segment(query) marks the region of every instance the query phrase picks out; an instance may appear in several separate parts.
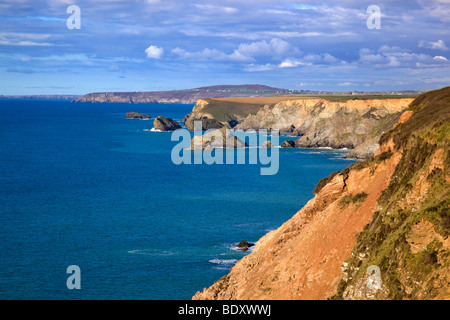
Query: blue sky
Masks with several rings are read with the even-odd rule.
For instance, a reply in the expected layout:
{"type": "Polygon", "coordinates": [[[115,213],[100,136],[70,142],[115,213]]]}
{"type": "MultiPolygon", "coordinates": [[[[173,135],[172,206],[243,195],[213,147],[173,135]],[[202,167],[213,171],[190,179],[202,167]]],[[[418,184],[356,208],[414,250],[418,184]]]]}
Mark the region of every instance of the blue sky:
{"type": "Polygon", "coordinates": [[[450,0],[372,1],[343,0],[337,1],[320,0],[316,1],[228,0],[215,1],[145,0],[120,1],[116,0],[56,0],[40,1],[24,0],[0,1],[0,94],[82,94],[101,91],[148,91],[181,89],[220,84],[264,84],[277,87],[302,90],[365,91],[387,90],[432,89],[450,85],[450,0]],[[81,12],[81,29],[68,29],[67,20],[71,14],[66,11],[70,5],[77,5],[81,12]],[[366,24],[370,14],[366,10],[371,4],[380,7],[380,29],[369,29],[366,24]]]}

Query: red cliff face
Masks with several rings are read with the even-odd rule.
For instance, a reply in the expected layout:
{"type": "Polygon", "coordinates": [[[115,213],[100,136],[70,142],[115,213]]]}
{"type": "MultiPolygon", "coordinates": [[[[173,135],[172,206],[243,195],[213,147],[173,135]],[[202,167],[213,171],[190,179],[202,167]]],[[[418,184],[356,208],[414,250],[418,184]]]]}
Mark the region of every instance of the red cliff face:
{"type": "Polygon", "coordinates": [[[360,170],[347,170],[335,176],[295,215],[278,229],[267,234],[258,241],[254,250],[235,265],[229,274],[204,291],[195,295],[193,299],[324,299],[335,294],[338,284],[342,277],[341,266],[349,258],[356,243],[356,237],[371,220],[373,212],[377,210],[377,200],[388,183],[387,177],[391,176],[400,156],[395,154],[391,158],[380,164],[372,171],[373,167],[360,170]],[[356,196],[358,194],[366,194],[366,198],[343,206],[340,200],[356,196]]]}

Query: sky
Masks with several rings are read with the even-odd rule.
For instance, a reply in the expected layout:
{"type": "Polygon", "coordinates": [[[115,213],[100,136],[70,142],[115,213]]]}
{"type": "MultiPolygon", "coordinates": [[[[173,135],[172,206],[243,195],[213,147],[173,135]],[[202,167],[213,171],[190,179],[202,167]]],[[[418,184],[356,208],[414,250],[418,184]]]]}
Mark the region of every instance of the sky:
{"type": "Polygon", "coordinates": [[[177,0],[47,0],[0,0],[0,95],[54,94],[82,94],[104,91],[153,91],[185,89],[222,84],[262,84],[280,88],[300,90],[339,91],[431,90],[450,85],[450,0],[373,0],[367,1],[345,0],[288,1],[256,0],[187,1],[177,0]]]}

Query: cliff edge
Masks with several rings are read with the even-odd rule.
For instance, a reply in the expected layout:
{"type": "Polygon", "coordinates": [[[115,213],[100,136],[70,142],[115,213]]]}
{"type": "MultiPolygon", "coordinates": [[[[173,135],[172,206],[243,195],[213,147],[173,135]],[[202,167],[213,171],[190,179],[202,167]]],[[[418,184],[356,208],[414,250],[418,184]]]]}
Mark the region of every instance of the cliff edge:
{"type": "Polygon", "coordinates": [[[325,147],[354,149],[347,157],[364,159],[373,155],[379,148],[378,140],[382,134],[390,129],[398,120],[403,112],[413,100],[412,98],[392,98],[335,100],[331,98],[309,97],[302,98],[301,97],[284,97],[244,98],[200,99],[190,114],[185,117],[184,121],[187,128],[191,130],[193,120],[202,120],[205,130],[209,129],[208,124],[213,128],[224,126],[230,127],[236,130],[261,129],[271,130],[276,129],[283,133],[295,136],[296,140],[291,143],[291,147],[310,148],[325,147]]]}
{"type": "Polygon", "coordinates": [[[315,195],[304,207],[278,229],[268,233],[257,242],[253,251],[238,262],[228,274],[201,292],[197,292],[193,299],[401,299],[450,299],[450,199],[449,194],[450,166],[450,87],[439,90],[431,91],[416,98],[404,112],[392,129],[384,133],[379,140],[380,147],[374,156],[365,161],[354,164],[341,172],[336,172],[321,180],[314,191],[315,195]],[[366,284],[374,267],[379,269],[380,284],[375,289],[366,284]]]}

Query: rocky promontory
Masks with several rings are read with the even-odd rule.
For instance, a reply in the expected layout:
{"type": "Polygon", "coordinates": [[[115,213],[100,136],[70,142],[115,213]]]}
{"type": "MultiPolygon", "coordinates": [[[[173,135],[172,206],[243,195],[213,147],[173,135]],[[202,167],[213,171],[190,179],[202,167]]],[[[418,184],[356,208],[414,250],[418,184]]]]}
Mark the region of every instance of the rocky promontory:
{"type": "Polygon", "coordinates": [[[154,121],[154,128],[155,130],[164,131],[173,131],[181,128],[180,124],[174,120],[173,119],[162,116],[158,116],[154,121]]]}
{"type": "Polygon", "coordinates": [[[388,131],[398,120],[401,114],[413,100],[412,98],[398,98],[392,97],[376,99],[340,99],[317,97],[284,97],[244,98],[200,99],[190,114],[185,117],[184,121],[189,130],[191,121],[198,119],[204,122],[204,129],[210,129],[209,124],[213,127],[224,126],[236,129],[272,130],[276,129],[283,133],[299,138],[294,141],[285,143],[285,147],[312,148],[324,147],[353,149],[359,148],[350,155],[355,158],[368,158],[380,147],[377,141],[383,132],[388,131]]]}

